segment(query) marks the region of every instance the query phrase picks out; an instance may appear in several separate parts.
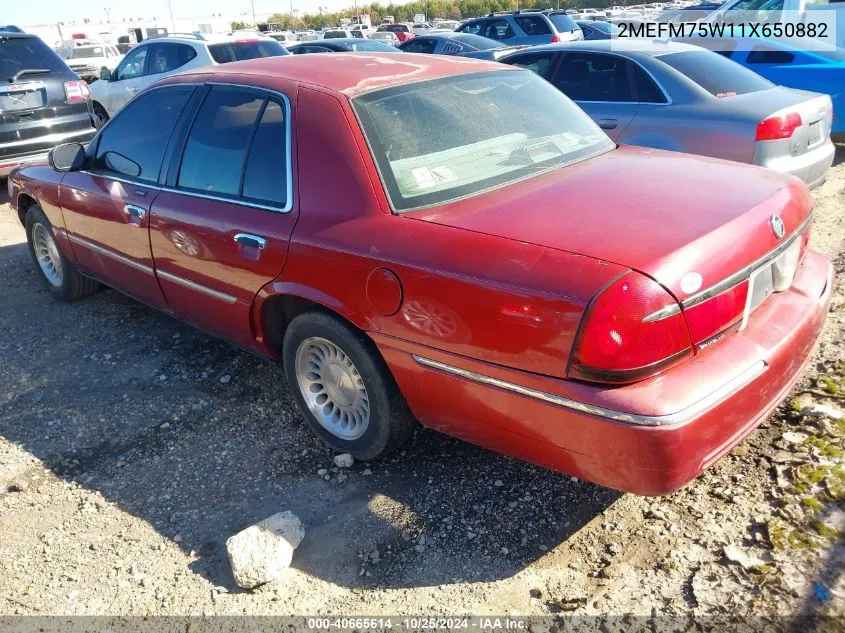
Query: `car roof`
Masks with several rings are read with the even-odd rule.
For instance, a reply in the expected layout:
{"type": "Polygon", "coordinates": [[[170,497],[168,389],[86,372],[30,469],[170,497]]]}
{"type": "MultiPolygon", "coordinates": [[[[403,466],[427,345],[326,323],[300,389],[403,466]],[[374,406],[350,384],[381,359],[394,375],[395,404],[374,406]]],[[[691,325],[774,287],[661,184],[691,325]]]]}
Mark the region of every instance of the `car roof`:
{"type": "Polygon", "coordinates": [[[653,41],[612,39],[613,40],[585,40],[574,42],[566,42],[535,46],[520,51],[518,53],[547,51],[572,50],[622,53],[629,56],[654,57],[664,54],[686,51],[702,51],[701,47],[683,43],[657,40],[653,41]]]}
{"type": "Polygon", "coordinates": [[[518,69],[507,65],[462,57],[398,52],[371,52],[339,53],[328,55],[292,55],[248,60],[201,68],[173,76],[180,77],[199,75],[225,77],[227,81],[272,88],[275,79],[288,79],[334,91],[351,97],[376,89],[424,80],[483,71],[513,71],[518,69]]]}

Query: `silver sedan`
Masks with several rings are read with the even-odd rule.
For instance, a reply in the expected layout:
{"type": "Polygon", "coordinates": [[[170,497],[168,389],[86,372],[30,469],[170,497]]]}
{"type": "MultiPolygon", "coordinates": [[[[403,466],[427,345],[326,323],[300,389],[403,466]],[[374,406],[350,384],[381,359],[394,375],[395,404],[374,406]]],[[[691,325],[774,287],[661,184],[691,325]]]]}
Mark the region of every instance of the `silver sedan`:
{"type": "Polygon", "coordinates": [[[829,96],[777,86],[742,66],[716,53],[694,46],[676,43],[606,40],[568,43],[534,47],[506,56],[498,61],[531,69],[544,77],[583,108],[615,142],[710,156],[759,165],[797,176],[812,187],[822,183],[833,160],[835,149],[830,139],[833,111],[829,96]]]}

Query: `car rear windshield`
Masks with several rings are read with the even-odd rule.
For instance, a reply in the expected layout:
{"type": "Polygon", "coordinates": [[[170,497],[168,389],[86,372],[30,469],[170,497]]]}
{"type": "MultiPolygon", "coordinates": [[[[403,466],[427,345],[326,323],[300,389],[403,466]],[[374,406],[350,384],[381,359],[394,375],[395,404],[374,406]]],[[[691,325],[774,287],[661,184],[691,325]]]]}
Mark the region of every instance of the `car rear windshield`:
{"type": "Polygon", "coordinates": [[[75,59],[93,57],[104,57],[105,53],[103,47],[99,46],[84,46],[73,48],[69,57],[75,59]]]}
{"type": "Polygon", "coordinates": [[[747,68],[711,51],[702,50],[698,51],[688,51],[659,55],[658,59],[681,73],[708,92],[717,97],[728,97],[770,89],[775,85],[747,68]]]}
{"type": "Polygon", "coordinates": [[[466,33],[456,33],[454,34],[449,34],[449,38],[453,39],[466,44],[478,50],[486,50],[499,48],[503,47],[501,43],[495,40],[474,34],[466,33]]]}
{"type": "Polygon", "coordinates": [[[324,39],[343,38],[349,37],[346,31],[338,30],[326,30],[323,35],[324,39]]]}
{"type": "Polygon", "coordinates": [[[564,13],[556,13],[554,14],[550,14],[549,17],[558,32],[563,33],[569,32],[579,28],[573,19],[564,13]]]}
{"type": "Polygon", "coordinates": [[[616,146],[585,113],[555,88],[532,72],[521,70],[474,73],[396,86],[367,93],[354,99],[353,103],[395,211],[400,212],[451,201],[523,179],[612,149],[616,146]]]}
{"type": "Polygon", "coordinates": [[[350,50],[358,52],[396,52],[396,48],[383,42],[366,39],[362,39],[358,41],[348,43],[347,45],[350,50]]]}
{"type": "Polygon", "coordinates": [[[227,63],[237,61],[259,58],[286,55],[288,53],[284,47],[274,40],[250,40],[246,41],[242,41],[212,44],[208,46],[209,51],[213,59],[218,63],[227,63]]]}
{"type": "MultiPolygon", "coordinates": [[[[67,73],[71,72],[63,60],[38,37],[0,37],[0,80],[8,81],[22,70],[43,70],[67,73]]],[[[32,80],[36,78],[35,74],[21,75],[20,80],[32,80]]]]}

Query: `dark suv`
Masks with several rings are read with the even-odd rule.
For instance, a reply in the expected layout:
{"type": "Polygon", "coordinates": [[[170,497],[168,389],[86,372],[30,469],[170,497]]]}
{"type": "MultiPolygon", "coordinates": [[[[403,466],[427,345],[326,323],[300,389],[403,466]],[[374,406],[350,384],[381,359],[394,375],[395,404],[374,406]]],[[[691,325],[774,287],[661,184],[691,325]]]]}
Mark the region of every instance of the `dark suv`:
{"type": "Polygon", "coordinates": [[[0,178],[7,176],[15,166],[46,158],[47,151],[56,145],[70,141],[86,143],[94,136],[96,130],[88,86],[60,57],[35,35],[9,31],[0,31],[0,178]]]}

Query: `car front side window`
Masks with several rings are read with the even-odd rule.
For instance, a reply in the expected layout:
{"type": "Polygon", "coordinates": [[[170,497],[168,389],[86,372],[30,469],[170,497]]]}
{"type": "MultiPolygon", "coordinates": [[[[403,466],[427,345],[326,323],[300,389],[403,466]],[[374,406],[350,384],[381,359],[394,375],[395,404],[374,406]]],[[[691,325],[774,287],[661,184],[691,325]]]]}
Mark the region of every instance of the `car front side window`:
{"type": "Polygon", "coordinates": [[[144,75],[147,58],[150,46],[145,46],[139,48],[128,55],[120,65],[117,71],[117,80],[119,81],[136,78],[144,75]]]}
{"type": "Polygon", "coordinates": [[[194,90],[193,86],[174,86],[155,90],[140,96],[123,109],[102,131],[97,141],[96,152],[92,162],[92,172],[133,178],[139,181],[153,183],[157,181],[167,143],[182,111],[194,90]]]}

